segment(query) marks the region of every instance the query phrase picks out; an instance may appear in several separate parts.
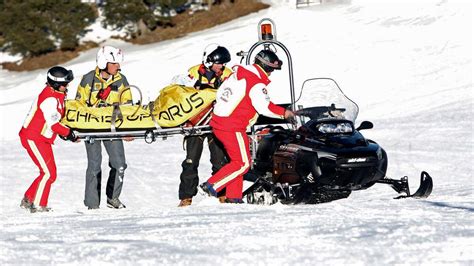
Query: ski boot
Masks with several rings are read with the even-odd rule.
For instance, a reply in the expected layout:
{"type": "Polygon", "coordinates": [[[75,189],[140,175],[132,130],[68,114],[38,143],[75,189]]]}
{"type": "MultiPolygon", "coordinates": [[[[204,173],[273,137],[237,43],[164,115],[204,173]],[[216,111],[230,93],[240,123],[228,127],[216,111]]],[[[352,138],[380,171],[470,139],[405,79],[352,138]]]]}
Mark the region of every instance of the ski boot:
{"type": "Polygon", "coordinates": [[[30,200],[25,197],[21,200],[20,206],[21,208],[26,209],[31,209],[33,205],[33,204],[30,200]]]}
{"type": "Polygon", "coordinates": [[[201,189],[201,194],[206,195],[213,197],[217,197],[217,193],[213,187],[213,185],[207,182],[205,182],[200,185],[199,184],[200,191],[201,189]]]}
{"type": "Polygon", "coordinates": [[[179,204],[178,207],[183,207],[190,206],[192,203],[192,198],[184,198],[186,199],[182,199],[179,204]]]}
{"type": "Polygon", "coordinates": [[[241,204],[244,203],[242,199],[236,198],[226,198],[225,200],[225,204],[226,203],[241,204]]]}
{"type": "Polygon", "coordinates": [[[218,197],[219,203],[226,203],[226,196],[220,196],[218,197]]]}
{"type": "Polygon", "coordinates": [[[126,208],[126,207],[118,198],[110,199],[108,197],[107,202],[107,207],[115,209],[119,209],[126,208]]]}
{"type": "Polygon", "coordinates": [[[52,211],[50,207],[44,206],[38,206],[38,207],[34,205],[32,205],[30,209],[30,213],[48,212],[52,211]]]}

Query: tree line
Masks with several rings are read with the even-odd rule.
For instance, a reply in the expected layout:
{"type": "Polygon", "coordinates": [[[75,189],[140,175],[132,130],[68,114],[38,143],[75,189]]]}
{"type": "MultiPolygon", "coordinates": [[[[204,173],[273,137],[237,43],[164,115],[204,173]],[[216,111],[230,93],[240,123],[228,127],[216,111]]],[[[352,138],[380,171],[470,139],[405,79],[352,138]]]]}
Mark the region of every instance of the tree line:
{"type": "Polygon", "coordinates": [[[73,50],[79,46],[79,39],[87,33],[86,28],[98,18],[100,11],[104,18],[102,22],[103,26],[113,29],[125,29],[129,37],[134,37],[140,34],[145,30],[154,30],[156,27],[169,24],[169,18],[166,14],[171,10],[184,10],[189,1],[185,0],[157,0],[95,1],[95,3],[85,3],[80,0],[25,0],[21,1],[15,0],[0,0],[0,49],[11,54],[20,54],[26,57],[32,57],[42,55],[59,49],[64,51],[73,50]]]}

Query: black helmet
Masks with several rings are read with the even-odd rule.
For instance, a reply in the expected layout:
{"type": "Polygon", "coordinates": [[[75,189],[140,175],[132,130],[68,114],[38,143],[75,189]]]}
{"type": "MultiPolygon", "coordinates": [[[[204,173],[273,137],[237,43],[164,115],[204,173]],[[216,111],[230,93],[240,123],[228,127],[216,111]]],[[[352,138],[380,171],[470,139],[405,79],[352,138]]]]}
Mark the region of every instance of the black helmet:
{"type": "Polygon", "coordinates": [[[265,72],[269,73],[275,70],[275,69],[280,70],[283,63],[273,51],[269,50],[262,50],[255,56],[255,60],[254,63],[262,67],[265,71],[265,72]]]}
{"type": "Polygon", "coordinates": [[[203,62],[205,66],[209,68],[214,64],[224,64],[230,61],[231,60],[231,56],[229,52],[226,48],[222,46],[211,45],[207,47],[206,48],[203,55],[203,62]]]}
{"type": "Polygon", "coordinates": [[[57,66],[50,68],[47,73],[47,82],[53,89],[58,90],[61,85],[64,86],[66,85],[73,80],[74,76],[72,70],[68,70],[60,66],[57,66]]]}

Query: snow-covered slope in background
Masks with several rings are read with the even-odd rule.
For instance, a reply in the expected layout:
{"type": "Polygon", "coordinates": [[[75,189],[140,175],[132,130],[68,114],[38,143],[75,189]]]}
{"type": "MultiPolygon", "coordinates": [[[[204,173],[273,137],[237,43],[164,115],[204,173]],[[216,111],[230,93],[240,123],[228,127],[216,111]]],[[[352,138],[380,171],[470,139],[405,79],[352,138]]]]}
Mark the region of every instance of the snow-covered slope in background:
{"type": "MultiPolygon", "coordinates": [[[[184,155],[181,136],[148,145],[139,140],[126,144],[127,168],[122,198],[128,209],[114,211],[106,208],[104,202],[99,211],[89,211],[82,205],[86,157],[84,145],[58,141],[55,150],[58,167],[58,180],[53,185],[50,201],[53,213],[31,215],[18,207],[20,199],[36,173],[36,169],[17,139],[17,133],[32,101],[43,87],[46,69],[19,74],[0,69],[1,156],[0,197],[0,263],[41,263],[198,264],[202,263],[263,264],[470,264],[474,263],[473,244],[473,133],[472,2],[466,1],[341,1],[299,9],[289,8],[283,0],[274,0],[271,8],[210,29],[175,40],[141,46],[114,41],[109,43],[123,48],[126,60],[121,68],[129,81],[142,89],[146,99],[153,100],[174,75],[186,72],[188,67],[200,62],[202,51],[207,43],[218,42],[234,52],[248,49],[257,39],[257,22],[266,16],[276,21],[278,38],[292,53],[297,89],[309,77],[331,77],[337,80],[346,94],[360,105],[359,121],[372,120],[376,128],[362,133],[382,144],[389,156],[388,175],[392,177],[410,176],[412,188],[417,187],[419,171],[426,170],[434,177],[435,186],[432,195],[426,200],[393,200],[394,193],[389,187],[375,186],[366,191],[355,192],[348,199],[314,206],[270,206],[222,205],[198,195],[190,208],[176,209],[180,167],[184,155]]],[[[70,98],[74,96],[81,75],[94,68],[96,50],[90,50],[65,65],[78,77],[70,87],[70,98]]],[[[288,92],[287,73],[272,74],[273,82],[269,91],[277,102],[284,102],[288,92]]],[[[201,181],[209,176],[208,152],[204,151],[200,169],[201,181]]],[[[107,157],[104,151],[103,176],[107,176],[107,157]]],[[[238,63],[240,59],[234,56],[231,63],[238,63]]]]}

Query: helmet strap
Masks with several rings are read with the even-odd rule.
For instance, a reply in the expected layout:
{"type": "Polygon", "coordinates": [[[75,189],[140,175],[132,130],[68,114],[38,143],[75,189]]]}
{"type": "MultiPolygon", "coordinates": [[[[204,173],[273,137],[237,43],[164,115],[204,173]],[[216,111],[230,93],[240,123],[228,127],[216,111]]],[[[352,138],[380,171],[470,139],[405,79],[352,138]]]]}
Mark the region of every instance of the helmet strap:
{"type": "Polygon", "coordinates": [[[208,62],[207,60],[205,61],[203,61],[204,66],[208,69],[212,69],[211,68],[213,64],[212,62],[208,62]]]}
{"type": "MultiPolygon", "coordinates": [[[[46,81],[46,85],[50,87],[54,90],[62,93],[62,91],[60,91],[60,87],[63,85],[58,84],[54,85],[50,84],[47,82],[46,81]]],[[[67,90],[67,85],[66,87],[65,85],[66,89],[64,92],[65,93],[67,93],[68,89],[67,90]]]]}
{"type": "MultiPolygon", "coordinates": [[[[106,64],[106,67],[103,69],[101,70],[104,71],[107,75],[108,73],[109,77],[107,77],[107,79],[111,76],[113,76],[109,71],[108,69],[109,63],[108,61],[106,64]]],[[[117,70],[120,71],[120,70],[121,69],[117,70]]]]}
{"type": "Polygon", "coordinates": [[[110,78],[111,75],[112,77],[112,74],[108,71],[107,67],[104,69],[100,70],[100,77],[106,80],[110,78]],[[107,77],[103,77],[102,73],[108,74],[107,75],[107,77]]]}

